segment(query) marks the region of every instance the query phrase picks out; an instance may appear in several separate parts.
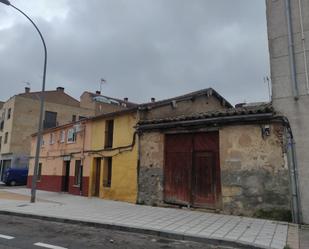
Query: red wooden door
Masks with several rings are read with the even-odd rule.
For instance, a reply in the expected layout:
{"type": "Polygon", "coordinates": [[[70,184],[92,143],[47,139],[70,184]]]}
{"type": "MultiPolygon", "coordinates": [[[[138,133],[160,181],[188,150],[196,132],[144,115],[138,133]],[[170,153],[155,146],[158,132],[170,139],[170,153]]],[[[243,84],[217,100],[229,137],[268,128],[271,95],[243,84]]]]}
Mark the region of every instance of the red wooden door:
{"type": "Polygon", "coordinates": [[[215,207],[217,200],[221,193],[220,171],[219,158],[219,137],[218,132],[208,132],[206,133],[180,134],[166,135],[165,150],[164,184],[164,198],[166,202],[171,203],[189,205],[200,207],[215,207]]]}
{"type": "Polygon", "coordinates": [[[215,179],[214,158],[213,153],[209,152],[195,152],[194,155],[193,173],[192,186],[193,186],[192,193],[192,201],[193,206],[201,207],[213,205],[215,204],[215,179]]]}
{"type": "Polygon", "coordinates": [[[189,134],[175,134],[171,135],[167,135],[165,143],[165,156],[164,179],[164,198],[165,202],[177,204],[189,205],[191,201],[191,177],[192,155],[192,136],[189,134]]]}
{"type": "Polygon", "coordinates": [[[217,198],[221,191],[220,175],[219,154],[219,137],[218,132],[208,132],[206,133],[198,133],[194,134],[194,140],[193,138],[194,147],[192,171],[192,205],[198,207],[214,207],[216,203],[217,198]]]}

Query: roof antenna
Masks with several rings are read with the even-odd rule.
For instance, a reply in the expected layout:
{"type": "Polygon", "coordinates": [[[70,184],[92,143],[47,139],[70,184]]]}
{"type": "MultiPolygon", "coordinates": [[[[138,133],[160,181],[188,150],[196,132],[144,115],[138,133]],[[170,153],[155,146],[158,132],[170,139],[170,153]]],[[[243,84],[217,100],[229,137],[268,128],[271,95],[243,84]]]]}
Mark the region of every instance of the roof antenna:
{"type": "Polygon", "coordinates": [[[102,91],[102,85],[107,82],[106,81],[104,78],[101,78],[100,81],[100,94],[102,91]]]}

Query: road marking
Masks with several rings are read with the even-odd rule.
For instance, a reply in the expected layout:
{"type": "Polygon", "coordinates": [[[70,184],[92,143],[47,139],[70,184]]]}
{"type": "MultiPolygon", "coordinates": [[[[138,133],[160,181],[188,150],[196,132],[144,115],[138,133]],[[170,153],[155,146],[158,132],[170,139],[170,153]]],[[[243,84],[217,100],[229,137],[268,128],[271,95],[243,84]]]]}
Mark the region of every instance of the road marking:
{"type": "Polygon", "coordinates": [[[10,240],[16,238],[11,236],[0,234],[0,238],[6,239],[10,240]]]}
{"type": "Polygon", "coordinates": [[[41,243],[40,242],[33,244],[36,246],[48,248],[53,249],[68,249],[63,247],[47,244],[45,243],[41,243]]]}

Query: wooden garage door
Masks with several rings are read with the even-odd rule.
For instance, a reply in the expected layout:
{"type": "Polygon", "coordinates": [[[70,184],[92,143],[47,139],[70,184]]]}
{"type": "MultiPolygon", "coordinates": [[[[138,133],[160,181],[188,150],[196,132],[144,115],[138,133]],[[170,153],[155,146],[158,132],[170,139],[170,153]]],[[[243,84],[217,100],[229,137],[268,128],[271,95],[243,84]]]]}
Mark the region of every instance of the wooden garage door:
{"type": "Polygon", "coordinates": [[[165,142],[165,151],[166,155],[165,159],[164,176],[164,191],[165,201],[170,203],[174,203],[188,205],[190,202],[190,192],[188,191],[191,187],[191,178],[192,154],[192,136],[189,134],[175,134],[171,135],[167,135],[165,142]]]}
{"type": "Polygon", "coordinates": [[[166,135],[165,152],[164,183],[164,198],[166,202],[185,205],[189,205],[197,207],[214,207],[216,203],[218,195],[221,191],[219,157],[219,138],[217,132],[209,132],[207,133],[181,134],[166,135]]]}
{"type": "Polygon", "coordinates": [[[198,133],[194,134],[193,145],[193,154],[192,177],[192,205],[198,207],[211,207],[215,206],[218,195],[221,191],[220,175],[219,154],[219,139],[218,132],[211,132],[207,133],[198,133]]]}

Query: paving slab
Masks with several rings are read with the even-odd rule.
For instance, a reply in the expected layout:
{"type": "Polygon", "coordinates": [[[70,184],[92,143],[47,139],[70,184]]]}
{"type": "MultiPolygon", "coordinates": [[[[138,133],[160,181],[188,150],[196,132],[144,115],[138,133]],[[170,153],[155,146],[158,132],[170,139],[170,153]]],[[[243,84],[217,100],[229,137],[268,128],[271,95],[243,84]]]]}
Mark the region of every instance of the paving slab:
{"type": "Polygon", "coordinates": [[[290,241],[297,241],[298,231],[295,226],[291,226],[291,233],[289,223],[242,217],[210,213],[199,211],[195,211],[169,208],[153,207],[106,200],[95,198],[80,197],[67,194],[43,191],[37,191],[38,202],[34,203],[29,203],[30,190],[25,188],[10,188],[6,189],[0,189],[0,212],[47,218],[51,220],[55,219],[70,222],[84,222],[90,224],[99,224],[103,226],[137,232],[145,232],[160,235],[167,237],[205,241],[215,241],[219,243],[227,243],[240,245],[244,245],[244,248],[264,248],[283,249],[287,244],[288,236],[290,241]]]}
{"type": "MultiPolygon", "coordinates": [[[[300,249],[308,249],[309,247],[309,226],[304,226],[300,231],[299,235],[300,239],[300,249]]],[[[297,243],[296,241],[295,243],[297,243]]]]}

